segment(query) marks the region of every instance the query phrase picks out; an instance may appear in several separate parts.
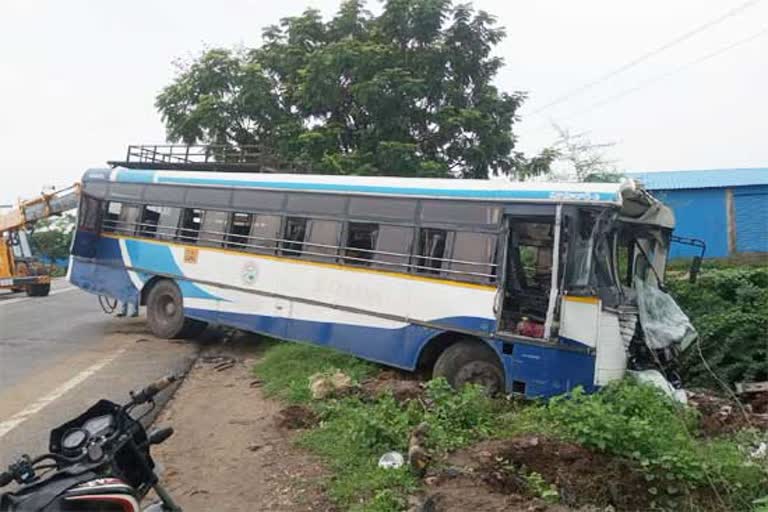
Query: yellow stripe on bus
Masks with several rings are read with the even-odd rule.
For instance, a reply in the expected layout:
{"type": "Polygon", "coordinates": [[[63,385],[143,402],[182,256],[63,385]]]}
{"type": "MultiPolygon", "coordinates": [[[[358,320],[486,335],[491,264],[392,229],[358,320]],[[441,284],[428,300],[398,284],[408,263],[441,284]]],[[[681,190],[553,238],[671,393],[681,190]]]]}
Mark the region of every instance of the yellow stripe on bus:
{"type": "Polygon", "coordinates": [[[346,271],[384,275],[403,279],[455,286],[490,291],[495,291],[497,287],[483,284],[461,282],[429,277],[410,275],[384,270],[353,267],[336,264],[302,260],[298,259],[258,254],[232,249],[210,247],[153,240],[137,237],[102,233],[101,236],[106,238],[132,240],[187,249],[197,249],[201,251],[209,251],[283,262],[294,264],[322,267],[346,271]]]}
{"type": "Polygon", "coordinates": [[[572,302],[576,302],[592,304],[598,304],[600,298],[591,296],[582,296],[564,295],[564,300],[572,302]]]}

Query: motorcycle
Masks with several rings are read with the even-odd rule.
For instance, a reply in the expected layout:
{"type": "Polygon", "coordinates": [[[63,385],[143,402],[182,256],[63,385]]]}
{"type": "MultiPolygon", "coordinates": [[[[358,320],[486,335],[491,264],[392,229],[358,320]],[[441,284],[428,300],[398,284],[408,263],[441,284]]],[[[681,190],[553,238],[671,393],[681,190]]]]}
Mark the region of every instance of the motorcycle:
{"type": "Polygon", "coordinates": [[[160,501],[150,505],[142,512],[182,512],[160,483],[150,451],[150,446],[162,443],[174,433],[171,427],[156,430],[148,435],[140,420],[155,407],[154,397],[178,379],[174,376],[167,376],[151,384],[138,392],[131,392],[129,402],[122,406],[107,400],[100,400],[78,417],[50,431],[49,453],[33,458],[25,454],[0,474],[0,489],[16,481],[19,485],[18,489],[0,495],[0,512],[141,512],[140,503],[150,490],[154,490],[160,501]],[[131,414],[136,408],[145,404],[149,407],[136,419],[131,414]]]}

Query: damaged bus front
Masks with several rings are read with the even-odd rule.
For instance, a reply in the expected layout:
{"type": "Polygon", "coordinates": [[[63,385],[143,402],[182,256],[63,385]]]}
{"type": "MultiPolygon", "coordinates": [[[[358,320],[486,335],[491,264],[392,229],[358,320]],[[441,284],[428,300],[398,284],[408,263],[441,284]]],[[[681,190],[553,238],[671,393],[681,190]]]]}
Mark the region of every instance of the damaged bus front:
{"type": "Polygon", "coordinates": [[[622,377],[627,371],[634,372],[639,378],[653,382],[674,395],[681,384],[676,367],[679,354],[695,339],[696,333],[688,318],[664,288],[664,276],[674,219],[673,212],[632,181],[626,181],[620,189],[621,205],[617,207],[563,206],[560,225],[560,252],[564,267],[561,279],[549,292],[556,297],[554,311],[549,312],[550,328],[562,341],[590,347],[595,355],[594,384],[601,385],[622,377]]]}

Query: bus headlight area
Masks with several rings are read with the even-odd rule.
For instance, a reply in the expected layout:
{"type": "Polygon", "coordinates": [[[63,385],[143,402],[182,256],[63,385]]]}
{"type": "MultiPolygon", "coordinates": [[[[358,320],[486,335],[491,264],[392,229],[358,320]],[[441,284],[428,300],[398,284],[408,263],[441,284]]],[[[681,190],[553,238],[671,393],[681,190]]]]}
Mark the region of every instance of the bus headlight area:
{"type": "Polygon", "coordinates": [[[409,370],[424,368],[456,385],[477,381],[496,391],[546,397],[560,394],[580,385],[590,391],[630,372],[657,372],[672,391],[681,385],[674,369],[679,352],[697,336],[688,319],[664,290],[664,274],[674,220],[672,212],[637,184],[515,183],[504,180],[458,180],[341,176],[230,172],[219,164],[212,170],[129,161],[85,172],[69,278],[73,284],[93,293],[145,305],[150,329],[160,337],[191,336],[211,322],[284,339],[328,346],[383,364],[409,370]]]}

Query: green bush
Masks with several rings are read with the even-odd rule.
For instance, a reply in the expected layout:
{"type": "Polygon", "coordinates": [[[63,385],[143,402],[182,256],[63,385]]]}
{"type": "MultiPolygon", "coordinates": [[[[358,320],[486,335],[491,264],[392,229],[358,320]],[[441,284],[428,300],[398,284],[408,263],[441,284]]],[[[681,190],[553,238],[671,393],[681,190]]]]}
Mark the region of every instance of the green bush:
{"type": "Polygon", "coordinates": [[[656,388],[649,385],[639,384],[628,379],[608,386],[599,392],[589,395],[578,389],[567,395],[553,399],[545,405],[535,408],[529,413],[538,418],[539,423],[555,429],[564,437],[600,451],[636,461],[649,480],[649,492],[673,496],[683,490],[689,491],[712,486],[731,504],[739,509],[768,491],[768,468],[750,461],[746,453],[747,442],[739,438],[707,440],[696,437],[698,417],[694,411],[671,401],[656,388]]]}
{"type": "Polygon", "coordinates": [[[423,400],[413,400],[401,404],[390,393],[373,399],[355,396],[317,401],[310,400],[309,377],[316,373],[340,370],[359,382],[374,373],[377,367],[352,356],[321,347],[291,343],[276,343],[268,348],[255,368],[256,374],[263,379],[265,392],[291,402],[308,404],[320,415],[320,426],[303,434],[300,444],[324,457],[334,473],[328,492],[338,504],[352,510],[381,511],[400,510],[405,508],[407,496],[418,487],[418,480],[407,467],[394,470],[378,468],[379,457],[390,450],[407,454],[409,437],[413,429],[422,422],[430,424],[426,447],[439,453],[451,450],[488,436],[495,430],[499,420],[494,403],[479,386],[467,386],[456,393],[443,378],[427,382],[423,400]]]}
{"type": "Polygon", "coordinates": [[[702,354],[709,365],[721,380],[730,384],[741,381],[759,381],[768,380],[768,268],[729,268],[720,270],[710,270],[703,273],[696,284],[681,280],[671,280],[667,287],[683,309],[688,314],[699,333],[701,353],[698,345],[694,344],[687,351],[682,360],[682,376],[687,385],[717,386],[702,359],[702,354]]]}
{"type": "Polygon", "coordinates": [[[397,470],[378,468],[379,457],[390,450],[407,454],[410,432],[423,421],[430,425],[426,446],[438,453],[464,446],[475,440],[488,436],[493,430],[496,419],[493,402],[480,387],[468,386],[456,393],[443,378],[428,382],[424,401],[398,402],[388,394],[372,400],[350,397],[318,404],[322,420],[319,427],[305,434],[301,444],[326,458],[335,474],[330,490],[331,495],[340,505],[351,506],[355,503],[362,510],[402,510],[407,495],[418,486],[417,480],[407,467],[397,470]]]}

